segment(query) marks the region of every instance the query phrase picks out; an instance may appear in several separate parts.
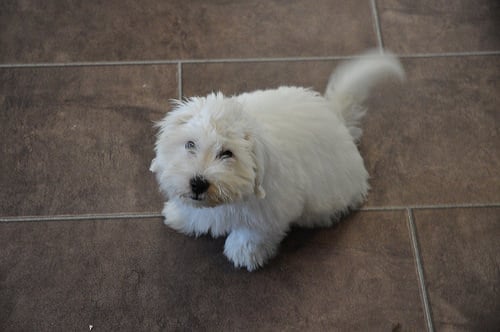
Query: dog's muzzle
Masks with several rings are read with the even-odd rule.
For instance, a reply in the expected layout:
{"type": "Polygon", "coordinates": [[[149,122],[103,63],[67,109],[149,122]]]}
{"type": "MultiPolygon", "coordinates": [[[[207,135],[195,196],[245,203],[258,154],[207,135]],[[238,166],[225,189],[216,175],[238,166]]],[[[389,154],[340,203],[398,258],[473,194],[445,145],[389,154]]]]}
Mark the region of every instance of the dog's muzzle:
{"type": "Polygon", "coordinates": [[[195,200],[201,200],[201,195],[207,191],[210,185],[210,184],[203,176],[197,175],[190,180],[190,184],[191,190],[193,194],[191,198],[195,200]]]}

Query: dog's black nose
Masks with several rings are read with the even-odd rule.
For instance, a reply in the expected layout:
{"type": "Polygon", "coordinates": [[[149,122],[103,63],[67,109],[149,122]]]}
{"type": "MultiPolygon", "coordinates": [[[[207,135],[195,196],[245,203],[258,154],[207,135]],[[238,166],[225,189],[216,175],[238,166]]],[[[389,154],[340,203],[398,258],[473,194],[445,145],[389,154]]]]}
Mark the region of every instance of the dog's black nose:
{"type": "Polygon", "coordinates": [[[200,176],[196,176],[190,180],[190,184],[192,192],[197,195],[199,195],[205,192],[206,192],[209,187],[209,183],[204,177],[200,176]]]}

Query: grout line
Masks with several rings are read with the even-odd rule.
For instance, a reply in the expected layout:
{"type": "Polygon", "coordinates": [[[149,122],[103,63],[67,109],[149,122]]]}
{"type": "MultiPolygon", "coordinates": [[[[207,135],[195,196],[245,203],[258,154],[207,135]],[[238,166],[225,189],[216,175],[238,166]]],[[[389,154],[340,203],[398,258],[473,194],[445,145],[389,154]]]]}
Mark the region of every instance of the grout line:
{"type": "Polygon", "coordinates": [[[376,4],[376,0],[372,0],[370,1],[372,14],[374,20],[375,30],[378,46],[379,51],[382,55],[384,52],[384,48],[381,30],[379,17],[377,8],[376,4]]]}
{"type": "Polygon", "coordinates": [[[30,216],[8,217],[0,217],[0,223],[28,222],[49,221],[69,221],[92,220],[102,220],[125,219],[137,219],[156,218],[161,217],[161,213],[112,213],[110,214],[93,214],[71,215],[64,215],[42,216],[30,216]]]}
{"type": "MultiPolygon", "coordinates": [[[[254,62],[258,63],[273,62],[291,62],[324,61],[332,61],[353,59],[364,56],[362,52],[361,54],[340,56],[322,56],[300,57],[240,58],[199,59],[173,60],[155,60],[133,61],[106,61],[88,62],[48,63],[14,63],[0,64],[0,69],[35,68],[72,67],[88,67],[111,66],[125,66],[148,65],[203,64],[220,63],[250,63],[254,62]]],[[[436,53],[394,54],[400,58],[430,58],[453,57],[486,56],[493,56],[500,55],[500,51],[479,51],[475,52],[458,52],[436,53]]],[[[381,53],[384,50],[380,49],[381,53]]]]}
{"type": "Polygon", "coordinates": [[[477,51],[473,52],[455,52],[433,53],[427,53],[405,54],[398,54],[397,57],[402,58],[406,58],[410,59],[415,58],[431,58],[454,57],[459,57],[482,56],[493,56],[500,55],[500,51],[477,51]]]}
{"type": "Polygon", "coordinates": [[[466,208],[496,208],[500,207],[500,203],[472,203],[468,204],[445,204],[423,205],[419,205],[397,206],[369,206],[360,208],[359,211],[381,211],[400,210],[413,209],[411,210],[426,209],[443,209],[466,208]]]}
{"type": "Polygon", "coordinates": [[[178,69],[178,100],[182,100],[183,96],[183,81],[182,76],[183,78],[182,66],[182,62],[179,61],[177,65],[178,69]]]}
{"type": "Polygon", "coordinates": [[[369,212],[370,211],[391,211],[406,210],[406,207],[400,206],[375,206],[371,207],[370,206],[366,207],[362,207],[356,210],[359,211],[365,211],[369,212]]]}
{"type": "MultiPolygon", "coordinates": [[[[116,213],[90,214],[52,215],[30,216],[14,216],[0,217],[0,223],[24,222],[43,221],[60,221],[83,220],[95,220],[104,219],[102,220],[112,219],[155,218],[162,217],[161,213],[157,212],[150,212],[146,213],[116,213]]],[[[356,210],[358,211],[394,211],[411,210],[434,209],[447,209],[470,208],[500,208],[500,203],[486,203],[484,204],[466,204],[444,205],[422,205],[400,206],[373,206],[362,207],[356,210]]]]}
{"type": "Polygon", "coordinates": [[[85,62],[73,62],[61,63],[57,62],[53,63],[36,63],[4,64],[0,64],[0,68],[30,68],[63,67],[82,67],[97,66],[123,66],[146,65],[156,65],[175,64],[179,62],[178,60],[145,60],[143,61],[107,61],[85,62]]]}
{"type": "Polygon", "coordinates": [[[96,66],[123,66],[146,65],[157,65],[180,64],[199,64],[222,63],[234,63],[257,62],[288,62],[311,61],[319,61],[342,60],[359,57],[359,55],[352,55],[350,56],[328,56],[306,57],[289,57],[267,58],[230,58],[208,59],[164,60],[125,61],[116,61],[84,62],[52,63],[40,63],[0,64],[0,68],[34,68],[57,67],[73,67],[96,66]]]}
{"type": "Polygon", "coordinates": [[[184,63],[193,64],[218,63],[228,63],[251,62],[288,62],[311,61],[320,61],[343,60],[356,58],[362,56],[362,54],[352,54],[354,55],[336,56],[327,56],[293,57],[281,57],[259,58],[244,58],[214,59],[202,59],[180,60],[184,63]]]}
{"type": "Polygon", "coordinates": [[[412,245],[416,264],[419,283],[419,287],[422,299],[424,310],[424,314],[427,326],[427,330],[430,332],[434,332],[434,328],[433,323],[425,280],[424,275],[422,262],[420,252],[418,240],[416,233],[416,227],[414,222],[413,213],[412,209],[408,208],[407,210],[409,231],[410,233],[410,238],[412,245]]]}

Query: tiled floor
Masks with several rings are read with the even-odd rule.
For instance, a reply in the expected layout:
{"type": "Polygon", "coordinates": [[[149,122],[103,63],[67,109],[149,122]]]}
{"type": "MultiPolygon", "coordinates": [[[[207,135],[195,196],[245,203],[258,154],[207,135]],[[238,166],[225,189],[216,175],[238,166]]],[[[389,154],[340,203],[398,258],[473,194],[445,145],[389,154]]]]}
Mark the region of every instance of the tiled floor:
{"type": "Polygon", "coordinates": [[[500,3],[494,0],[422,1],[387,0],[239,1],[52,1],[1,1],[0,6],[0,331],[130,331],[189,330],[484,331],[499,331],[500,321],[500,3]],[[389,49],[401,56],[409,80],[403,84],[388,83],[376,88],[368,102],[369,112],[363,121],[364,133],[360,148],[371,176],[372,190],[365,205],[332,229],[294,230],[282,243],[280,253],[265,268],[253,273],[234,269],[222,254],[224,239],[184,237],[163,226],[159,213],[163,202],[149,168],[155,134],[152,124],[169,110],[168,99],[220,90],[228,94],[286,84],[309,86],[322,92],[332,68],[341,60],[370,48],[389,49]]]}

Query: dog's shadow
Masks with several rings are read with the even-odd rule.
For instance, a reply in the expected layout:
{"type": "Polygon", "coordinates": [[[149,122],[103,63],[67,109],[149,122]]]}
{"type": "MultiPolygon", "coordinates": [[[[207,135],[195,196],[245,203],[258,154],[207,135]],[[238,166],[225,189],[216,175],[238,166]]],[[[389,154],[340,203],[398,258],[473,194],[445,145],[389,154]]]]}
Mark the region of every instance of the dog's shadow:
{"type": "Polygon", "coordinates": [[[337,228],[338,224],[336,224],[331,227],[327,228],[306,228],[298,226],[293,226],[286,237],[283,240],[280,245],[280,250],[277,256],[284,255],[293,255],[299,251],[306,249],[316,242],[315,240],[319,235],[326,230],[332,230],[337,228]]]}
{"type": "Polygon", "coordinates": [[[338,235],[341,225],[346,221],[339,221],[329,227],[315,228],[306,228],[297,226],[293,226],[288,234],[280,244],[278,254],[267,263],[270,265],[287,265],[291,264],[295,261],[302,260],[307,260],[310,255],[315,255],[313,251],[324,250],[328,248],[338,235]]]}
{"type": "MultiPolygon", "coordinates": [[[[304,268],[327,260],[339,250],[336,244],[342,237],[352,217],[356,215],[355,210],[347,215],[335,219],[331,226],[325,227],[310,228],[297,226],[293,226],[279,245],[278,251],[276,256],[272,258],[262,267],[252,273],[270,273],[286,270],[295,266],[300,266],[304,268]]],[[[215,268],[214,263],[226,273],[232,274],[236,272],[238,274],[247,272],[244,268],[235,268],[231,262],[222,254],[226,237],[222,237],[214,238],[209,235],[201,235],[193,239],[186,238],[179,234],[179,239],[183,244],[183,250],[175,256],[181,256],[188,261],[195,259],[202,266],[215,268]]],[[[176,233],[172,231],[169,231],[169,236],[176,233]]]]}
{"type": "Polygon", "coordinates": [[[319,263],[321,264],[330,259],[334,255],[338,254],[341,250],[337,245],[350,224],[350,220],[356,215],[356,211],[352,211],[334,219],[332,226],[311,228],[296,226],[292,226],[286,237],[280,243],[277,255],[271,259],[261,268],[257,272],[261,271],[284,270],[295,267],[310,268],[319,263]]]}

